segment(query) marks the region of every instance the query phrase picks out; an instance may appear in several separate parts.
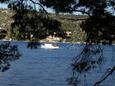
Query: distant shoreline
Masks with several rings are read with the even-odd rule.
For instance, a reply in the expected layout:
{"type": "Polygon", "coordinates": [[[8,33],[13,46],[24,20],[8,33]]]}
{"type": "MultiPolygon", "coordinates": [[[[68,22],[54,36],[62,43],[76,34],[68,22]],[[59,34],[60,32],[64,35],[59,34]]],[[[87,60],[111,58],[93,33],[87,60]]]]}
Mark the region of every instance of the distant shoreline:
{"type": "MultiPolygon", "coordinates": [[[[0,41],[6,42],[10,41],[8,42],[12,41],[17,42],[34,42],[47,43],[60,43],[73,44],[86,44],[86,42],[68,42],[64,41],[63,43],[63,41],[61,42],[56,41],[58,42],[55,41],[51,41],[51,42],[41,40],[39,41],[35,41],[23,40],[10,40],[12,39],[9,40],[5,39],[1,39],[0,41]]],[[[111,43],[113,44],[110,44],[111,45],[115,45],[115,43],[111,43]]],[[[101,44],[103,43],[99,43],[99,45],[103,45],[101,44]]],[[[109,44],[102,44],[104,45],[109,45],[109,44]]],[[[93,42],[92,44],[94,44],[93,42]]]]}
{"type": "MultiPolygon", "coordinates": [[[[63,41],[62,42],[58,42],[58,41],[56,42],[56,41],[54,42],[54,41],[48,42],[48,41],[42,41],[42,40],[41,41],[35,41],[35,42],[41,42],[41,43],[47,42],[47,43],[67,43],[67,44],[70,44],[71,43],[71,44],[85,44],[85,42],[63,42],[63,41]]],[[[22,42],[32,42],[28,40],[11,40],[11,39],[1,39],[0,41],[4,41],[5,42],[6,41],[7,42],[7,41],[17,41],[18,42],[18,41],[22,41],[22,42]]],[[[34,42],[34,41],[33,41],[34,42]]]]}

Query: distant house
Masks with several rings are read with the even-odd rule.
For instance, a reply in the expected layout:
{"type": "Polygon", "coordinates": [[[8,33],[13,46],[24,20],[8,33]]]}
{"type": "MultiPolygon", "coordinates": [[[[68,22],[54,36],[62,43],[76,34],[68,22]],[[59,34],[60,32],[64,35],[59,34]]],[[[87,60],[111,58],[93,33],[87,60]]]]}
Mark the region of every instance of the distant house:
{"type": "Polygon", "coordinates": [[[67,37],[70,37],[72,34],[72,32],[68,31],[66,31],[67,37]]]}

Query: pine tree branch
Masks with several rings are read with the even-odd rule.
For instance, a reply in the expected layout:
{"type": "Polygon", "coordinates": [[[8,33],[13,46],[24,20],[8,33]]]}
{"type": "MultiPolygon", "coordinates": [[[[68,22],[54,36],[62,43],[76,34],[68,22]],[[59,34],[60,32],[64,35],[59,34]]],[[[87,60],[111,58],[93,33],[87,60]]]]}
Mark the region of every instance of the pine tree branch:
{"type": "Polygon", "coordinates": [[[36,4],[40,6],[47,15],[47,12],[43,6],[41,6],[43,5],[39,3],[32,0],[29,0],[34,4],[36,4]]]}
{"type": "Polygon", "coordinates": [[[86,14],[90,17],[91,16],[90,13],[87,12],[82,10],[72,9],[71,11],[81,12],[82,13],[86,14]]]}
{"type": "Polygon", "coordinates": [[[106,76],[102,79],[101,80],[96,82],[93,86],[99,86],[99,84],[101,84],[105,79],[106,81],[106,77],[107,79],[115,70],[115,66],[112,67],[112,68],[106,76]]]}

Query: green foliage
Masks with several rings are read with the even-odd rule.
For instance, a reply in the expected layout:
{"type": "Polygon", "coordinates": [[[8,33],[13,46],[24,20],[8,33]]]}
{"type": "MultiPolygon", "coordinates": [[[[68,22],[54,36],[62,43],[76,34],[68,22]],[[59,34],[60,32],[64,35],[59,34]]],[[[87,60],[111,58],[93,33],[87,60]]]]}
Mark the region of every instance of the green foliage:
{"type": "Polygon", "coordinates": [[[15,45],[11,45],[10,42],[4,42],[6,43],[1,43],[0,46],[0,71],[4,72],[5,71],[9,69],[10,65],[10,61],[13,61],[19,59],[19,58],[21,55],[18,50],[18,47],[15,45]]]}
{"type": "Polygon", "coordinates": [[[45,6],[53,8],[56,12],[56,13],[63,12],[70,12],[71,14],[72,10],[71,12],[72,4],[76,4],[75,3],[76,0],[40,0],[40,3],[44,5],[45,6]]]}

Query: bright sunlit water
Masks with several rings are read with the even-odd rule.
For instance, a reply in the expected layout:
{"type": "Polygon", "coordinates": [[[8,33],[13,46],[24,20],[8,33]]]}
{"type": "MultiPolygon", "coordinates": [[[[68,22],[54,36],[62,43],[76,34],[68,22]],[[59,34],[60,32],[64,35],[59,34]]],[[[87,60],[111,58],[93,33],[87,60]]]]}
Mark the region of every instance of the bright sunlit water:
{"type": "MultiPolygon", "coordinates": [[[[34,49],[30,49],[26,48],[27,46],[27,42],[13,42],[13,44],[17,44],[21,53],[23,54],[21,58],[13,62],[11,62],[11,67],[8,71],[0,73],[0,86],[71,86],[73,85],[68,85],[67,79],[71,77],[72,75],[72,71],[71,64],[74,57],[78,55],[81,51],[83,47],[83,45],[71,44],[58,43],[58,45],[61,47],[58,49],[40,49],[42,48],[34,49]]],[[[113,57],[115,54],[114,55],[115,50],[115,46],[103,46],[104,50],[105,49],[104,53],[105,53],[106,60],[108,61],[107,64],[95,70],[95,74],[91,74],[91,77],[88,78],[90,85],[87,86],[89,86],[93,83],[99,79],[105,70],[101,70],[104,68],[104,69],[108,68],[112,65],[115,65],[115,60],[113,57]],[[96,78],[94,80],[94,77],[98,77],[96,78]],[[113,50],[114,52],[112,52],[113,50]]],[[[102,86],[115,86],[115,72],[112,76],[108,77],[108,79],[104,81],[104,82],[102,86]]]]}

